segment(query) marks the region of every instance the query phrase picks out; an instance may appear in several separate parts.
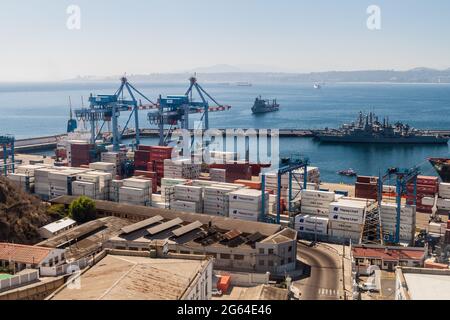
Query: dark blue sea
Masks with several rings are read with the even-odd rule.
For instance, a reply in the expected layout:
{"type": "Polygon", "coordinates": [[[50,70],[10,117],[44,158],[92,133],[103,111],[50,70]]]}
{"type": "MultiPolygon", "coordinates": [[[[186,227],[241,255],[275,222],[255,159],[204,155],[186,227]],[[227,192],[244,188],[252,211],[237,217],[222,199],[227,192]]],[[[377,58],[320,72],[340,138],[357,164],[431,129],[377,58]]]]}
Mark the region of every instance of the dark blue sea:
{"type": "MultiPolygon", "coordinates": [[[[347,123],[355,119],[359,111],[373,111],[380,116],[389,116],[391,121],[402,121],[416,128],[439,129],[450,129],[450,85],[446,84],[325,84],[321,90],[314,89],[312,84],[254,84],[250,87],[242,87],[234,85],[205,83],[203,86],[219,103],[233,106],[230,111],[210,114],[210,126],[222,128],[291,128],[312,129],[330,127],[337,127],[342,123],[347,123]],[[279,112],[256,116],[252,115],[250,109],[256,96],[267,98],[277,98],[282,108],[279,112]]],[[[69,95],[74,108],[81,107],[81,97],[84,97],[85,106],[89,94],[113,94],[118,87],[118,83],[71,83],[12,84],[0,84],[0,134],[10,133],[15,135],[17,139],[29,137],[56,134],[65,132],[69,111],[69,95]]],[[[339,145],[321,144],[309,138],[282,138],[280,142],[281,152],[286,155],[292,152],[299,152],[309,157],[313,165],[320,167],[323,180],[335,182],[351,182],[352,179],[337,176],[336,171],[343,169],[352,168],[360,174],[373,175],[394,166],[405,167],[421,165],[424,174],[434,174],[433,169],[425,161],[427,157],[450,156],[449,146],[399,145],[339,145]]],[[[159,95],[184,94],[187,88],[187,83],[173,84],[135,83],[136,87],[154,101],[159,95]]],[[[146,119],[146,112],[140,112],[141,127],[150,127],[146,119]]],[[[125,114],[120,118],[123,125],[129,114],[125,114]]],[[[156,139],[147,139],[146,143],[156,143],[156,139]]]]}

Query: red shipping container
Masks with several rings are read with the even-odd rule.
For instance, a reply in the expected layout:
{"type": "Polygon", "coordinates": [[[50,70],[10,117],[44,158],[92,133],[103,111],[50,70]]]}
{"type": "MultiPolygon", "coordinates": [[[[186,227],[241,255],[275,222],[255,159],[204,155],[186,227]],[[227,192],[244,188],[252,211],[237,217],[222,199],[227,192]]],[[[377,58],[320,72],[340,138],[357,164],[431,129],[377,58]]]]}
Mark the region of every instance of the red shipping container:
{"type": "MultiPolygon", "coordinates": [[[[422,194],[435,195],[438,191],[438,185],[417,185],[417,189],[416,190],[418,194],[422,194]]],[[[407,187],[407,191],[412,194],[414,191],[414,185],[410,185],[410,183],[407,187]]]]}
{"type": "Polygon", "coordinates": [[[139,145],[137,150],[142,151],[149,151],[151,150],[151,146],[141,145],[139,145]]]}
{"type": "Polygon", "coordinates": [[[357,182],[361,183],[372,184],[376,184],[378,182],[378,178],[373,176],[357,176],[357,182]]]}
{"type": "Polygon", "coordinates": [[[417,184],[420,185],[438,185],[439,183],[439,181],[437,177],[431,176],[418,176],[417,179],[417,184]]]}

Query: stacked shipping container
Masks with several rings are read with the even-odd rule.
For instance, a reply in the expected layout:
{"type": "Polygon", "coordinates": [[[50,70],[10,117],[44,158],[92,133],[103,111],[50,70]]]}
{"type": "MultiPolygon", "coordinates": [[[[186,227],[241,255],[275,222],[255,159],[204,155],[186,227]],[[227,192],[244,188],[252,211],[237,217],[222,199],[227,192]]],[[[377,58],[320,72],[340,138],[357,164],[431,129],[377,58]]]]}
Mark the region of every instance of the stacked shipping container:
{"type": "MultiPolygon", "coordinates": [[[[424,213],[432,213],[433,207],[432,205],[427,205],[423,203],[423,198],[430,197],[434,198],[438,192],[439,188],[439,183],[437,177],[427,176],[417,176],[417,190],[416,203],[417,211],[424,213]]],[[[407,204],[414,205],[414,184],[410,183],[407,187],[407,204]]]]}
{"type": "Polygon", "coordinates": [[[378,196],[378,178],[376,177],[364,176],[359,176],[357,177],[357,181],[355,184],[355,194],[356,198],[370,199],[377,200],[378,196]]]}

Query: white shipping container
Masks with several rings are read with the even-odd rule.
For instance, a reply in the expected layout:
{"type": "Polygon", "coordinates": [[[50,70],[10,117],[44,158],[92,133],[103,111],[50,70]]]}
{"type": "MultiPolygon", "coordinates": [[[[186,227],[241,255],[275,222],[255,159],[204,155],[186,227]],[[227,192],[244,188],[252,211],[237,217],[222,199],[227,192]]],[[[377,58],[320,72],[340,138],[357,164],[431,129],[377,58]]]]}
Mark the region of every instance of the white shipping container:
{"type": "Polygon", "coordinates": [[[170,206],[171,209],[178,211],[183,211],[196,213],[200,211],[200,207],[198,203],[194,202],[178,200],[173,200],[175,201],[171,201],[170,206]]]}
{"type": "Polygon", "coordinates": [[[255,218],[256,221],[258,217],[261,213],[261,211],[259,210],[252,210],[238,209],[230,208],[229,211],[229,216],[231,217],[238,216],[247,217],[251,217],[255,218]]]}
{"type": "MultiPolygon", "coordinates": [[[[389,232],[391,233],[396,231],[396,223],[382,223],[383,232],[384,231],[389,232]]],[[[413,225],[410,225],[400,224],[400,231],[404,233],[410,233],[415,231],[415,229],[413,225]]]]}
{"type": "Polygon", "coordinates": [[[302,206],[311,207],[313,207],[325,209],[329,209],[331,201],[324,199],[317,199],[303,198],[301,201],[302,206]]]}
{"type": "Polygon", "coordinates": [[[298,225],[300,226],[296,226],[296,230],[300,232],[300,233],[313,234],[322,235],[326,235],[328,234],[328,230],[326,229],[314,228],[314,226],[306,225],[298,225]]]}
{"type": "Polygon", "coordinates": [[[437,203],[437,208],[443,210],[450,210],[450,199],[446,199],[438,198],[437,203]]]}
{"type": "MultiPolygon", "coordinates": [[[[382,213],[380,217],[381,221],[384,222],[395,222],[396,224],[397,218],[397,217],[393,215],[385,215],[382,213]]],[[[415,223],[415,218],[413,217],[409,217],[400,215],[400,222],[403,224],[410,224],[410,225],[415,223]]]]}
{"type": "Polygon", "coordinates": [[[428,206],[434,206],[435,204],[435,198],[433,197],[426,197],[422,198],[422,204],[428,206]]]}
{"type": "Polygon", "coordinates": [[[312,225],[317,226],[328,227],[329,221],[329,219],[327,218],[317,216],[300,214],[296,216],[295,216],[294,220],[296,225],[298,224],[301,225],[312,225]]]}
{"type": "MultiPolygon", "coordinates": [[[[250,189],[239,189],[241,190],[234,191],[229,194],[229,197],[230,201],[243,203],[254,204],[260,204],[261,202],[262,196],[261,191],[250,189]]],[[[265,194],[265,199],[268,200],[269,198],[269,194],[267,191],[265,194]]]]}
{"type": "Polygon", "coordinates": [[[301,213],[304,214],[310,214],[328,217],[329,215],[329,207],[326,208],[310,207],[302,205],[301,208],[301,213]]]}
{"type": "Polygon", "coordinates": [[[348,240],[351,239],[351,240],[356,242],[359,243],[361,237],[361,233],[359,232],[354,232],[346,230],[333,229],[329,229],[329,235],[336,238],[348,240]]]}
{"type": "Polygon", "coordinates": [[[123,185],[124,187],[139,188],[143,188],[148,189],[152,187],[152,182],[151,180],[147,180],[134,178],[130,178],[128,179],[124,179],[123,181],[123,185]]]}
{"type": "Polygon", "coordinates": [[[361,224],[357,224],[344,222],[338,221],[330,221],[330,229],[344,230],[347,231],[360,233],[362,231],[363,225],[361,224]]]}
{"type": "Polygon", "coordinates": [[[361,217],[365,214],[366,208],[366,204],[362,202],[358,201],[346,200],[341,200],[339,201],[330,203],[330,215],[339,214],[353,216],[357,216],[361,217]]]}
{"type": "MultiPolygon", "coordinates": [[[[396,216],[397,214],[397,206],[396,204],[392,204],[382,203],[381,208],[381,212],[383,216],[387,216],[391,215],[392,216],[396,216]]],[[[401,214],[401,216],[414,217],[416,216],[416,206],[412,206],[406,205],[408,206],[401,206],[400,210],[401,214]]]]}
{"type": "Polygon", "coordinates": [[[87,182],[96,183],[98,184],[100,179],[99,176],[88,174],[90,173],[85,173],[87,174],[80,174],[76,177],[78,181],[82,181],[87,182]]]}
{"type": "Polygon", "coordinates": [[[358,224],[363,224],[364,220],[364,215],[346,214],[337,212],[330,212],[330,217],[329,215],[330,221],[338,221],[351,223],[358,224]]]}
{"type": "Polygon", "coordinates": [[[335,197],[335,193],[334,192],[330,192],[311,190],[302,190],[301,195],[302,200],[309,199],[319,199],[329,201],[334,201],[335,197]]]}

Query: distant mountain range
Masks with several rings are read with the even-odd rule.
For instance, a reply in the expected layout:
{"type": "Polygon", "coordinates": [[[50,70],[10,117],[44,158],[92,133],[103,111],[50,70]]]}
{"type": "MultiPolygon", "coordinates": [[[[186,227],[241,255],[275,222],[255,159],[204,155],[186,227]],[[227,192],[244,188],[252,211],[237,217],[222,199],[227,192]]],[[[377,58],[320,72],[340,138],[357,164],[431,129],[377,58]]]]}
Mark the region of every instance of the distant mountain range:
{"type": "MultiPolygon", "coordinates": [[[[236,67],[228,65],[217,65],[215,66],[198,68],[183,72],[171,73],[137,74],[127,75],[130,81],[149,82],[184,82],[195,73],[204,82],[236,83],[241,82],[264,83],[299,83],[324,82],[328,83],[351,82],[368,82],[409,83],[450,83],[450,68],[444,70],[440,70],[428,68],[415,68],[407,71],[385,70],[338,71],[317,72],[307,73],[295,73],[266,71],[262,72],[250,71],[248,67],[236,67]]],[[[68,81],[116,81],[120,76],[99,77],[93,76],[86,76],[77,78],[68,81]]],[[[254,66],[251,69],[258,67],[254,66]]],[[[266,69],[261,67],[261,70],[266,69]]]]}

